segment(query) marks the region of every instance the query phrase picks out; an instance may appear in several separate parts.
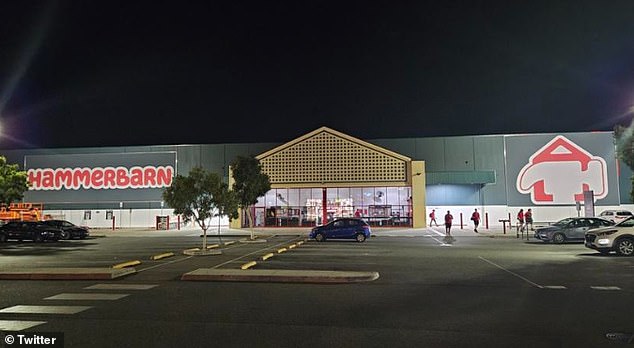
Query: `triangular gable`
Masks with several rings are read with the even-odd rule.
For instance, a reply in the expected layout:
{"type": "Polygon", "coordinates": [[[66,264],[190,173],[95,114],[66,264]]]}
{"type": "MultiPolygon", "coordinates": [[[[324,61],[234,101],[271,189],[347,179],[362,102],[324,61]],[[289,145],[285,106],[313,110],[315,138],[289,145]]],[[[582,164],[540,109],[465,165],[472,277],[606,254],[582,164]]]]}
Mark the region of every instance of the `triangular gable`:
{"type": "Polygon", "coordinates": [[[267,174],[272,184],[308,184],[347,183],[406,182],[408,165],[410,158],[326,127],[322,127],[257,156],[262,166],[263,172],[267,174]]]}
{"type": "Polygon", "coordinates": [[[587,167],[588,162],[592,159],[592,155],[562,135],[557,136],[535,153],[530,159],[530,163],[555,162],[568,162],[573,161],[580,162],[584,171],[587,167]]]}

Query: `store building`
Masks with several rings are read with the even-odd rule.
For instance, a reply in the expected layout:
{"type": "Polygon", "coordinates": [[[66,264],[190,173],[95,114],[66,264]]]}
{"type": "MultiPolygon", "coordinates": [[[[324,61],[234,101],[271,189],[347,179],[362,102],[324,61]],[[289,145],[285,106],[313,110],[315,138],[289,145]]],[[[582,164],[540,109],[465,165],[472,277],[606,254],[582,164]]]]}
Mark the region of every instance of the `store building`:
{"type": "MultiPolygon", "coordinates": [[[[326,127],[322,127],[285,143],[211,144],[8,150],[0,152],[12,163],[18,163],[28,172],[32,188],[25,195],[24,201],[43,204],[45,214],[67,219],[75,223],[96,227],[144,227],[154,226],[157,216],[171,215],[171,210],[162,201],[161,195],[175,174],[186,174],[194,167],[199,166],[217,173],[229,182],[229,165],[236,156],[256,156],[271,179],[272,189],[252,208],[258,226],[311,226],[338,216],[361,216],[375,226],[426,227],[428,210],[435,209],[439,218],[449,209],[456,218],[454,222],[468,224],[468,217],[476,207],[491,226],[522,208],[532,208],[536,221],[550,221],[587,212],[577,209],[584,192],[593,191],[597,215],[603,209],[632,208],[629,194],[631,170],[616,158],[613,132],[588,132],[375,139],[363,140],[326,127]]],[[[240,227],[242,220],[236,220],[233,227],[240,227]]],[[[228,220],[216,221],[226,226],[228,220]]]]}
{"type": "Polygon", "coordinates": [[[425,180],[424,163],[342,133],[326,127],[322,127],[296,139],[256,156],[262,167],[262,171],[268,175],[272,188],[253,208],[256,227],[276,226],[305,227],[318,225],[339,217],[361,217],[374,226],[423,227],[425,222],[425,180]]]}

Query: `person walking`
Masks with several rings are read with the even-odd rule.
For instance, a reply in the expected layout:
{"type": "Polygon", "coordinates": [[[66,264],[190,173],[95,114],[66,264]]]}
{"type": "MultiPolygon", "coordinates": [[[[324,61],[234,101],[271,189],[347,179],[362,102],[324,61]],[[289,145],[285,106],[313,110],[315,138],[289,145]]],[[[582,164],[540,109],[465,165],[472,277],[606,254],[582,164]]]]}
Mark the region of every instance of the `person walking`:
{"type": "Polygon", "coordinates": [[[529,208],[525,213],[524,215],[525,221],[526,230],[528,231],[528,228],[530,224],[530,230],[533,231],[534,231],[533,225],[533,221],[532,210],[529,208]]]}
{"type": "Polygon", "coordinates": [[[445,224],[446,236],[450,236],[452,234],[450,234],[452,223],[453,217],[448,209],[447,212],[445,216],[444,217],[445,224]]]}
{"type": "Polygon", "coordinates": [[[472,222],[473,220],[474,226],[474,232],[478,233],[478,231],[477,229],[479,225],[480,221],[480,215],[476,208],[472,214],[471,217],[472,222]]]}
{"type": "Polygon", "coordinates": [[[435,224],[437,228],[439,226],[436,220],[435,213],[435,209],[432,209],[432,211],[429,215],[430,219],[430,227],[432,227],[432,224],[435,224]]]}
{"type": "Polygon", "coordinates": [[[525,215],[523,209],[520,209],[517,215],[517,229],[518,233],[519,231],[523,232],[524,228],[525,215]]]}

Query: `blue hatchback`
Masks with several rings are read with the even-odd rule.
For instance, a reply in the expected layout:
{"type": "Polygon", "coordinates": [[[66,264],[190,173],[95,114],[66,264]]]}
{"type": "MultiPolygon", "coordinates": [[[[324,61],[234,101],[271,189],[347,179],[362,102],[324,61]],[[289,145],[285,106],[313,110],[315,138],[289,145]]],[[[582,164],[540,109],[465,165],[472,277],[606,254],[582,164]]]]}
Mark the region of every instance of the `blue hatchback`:
{"type": "Polygon", "coordinates": [[[310,238],[320,242],[330,239],[354,239],[358,242],[364,242],[371,234],[370,226],[366,222],[361,219],[355,218],[338,218],[324,225],[317,226],[312,229],[309,235],[310,238]]]}

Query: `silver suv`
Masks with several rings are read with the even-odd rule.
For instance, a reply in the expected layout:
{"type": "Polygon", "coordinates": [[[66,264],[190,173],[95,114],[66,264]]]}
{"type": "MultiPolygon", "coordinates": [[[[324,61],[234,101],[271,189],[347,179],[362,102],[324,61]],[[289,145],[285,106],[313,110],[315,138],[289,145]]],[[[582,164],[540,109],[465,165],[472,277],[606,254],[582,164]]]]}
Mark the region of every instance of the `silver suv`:
{"type": "Polygon", "coordinates": [[[633,213],[629,211],[625,210],[605,210],[599,214],[599,217],[618,223],[634,215],[633,214],[633,213]]]}
{"type": "Polygon", "coordinates": [[[585,233],[585,246],[598,251],[602,254],[607,254],[614,250],[618,255],[627,256],[634,256],[634,217],[631,217],[613,226],[591,230],[585,233]]]}

